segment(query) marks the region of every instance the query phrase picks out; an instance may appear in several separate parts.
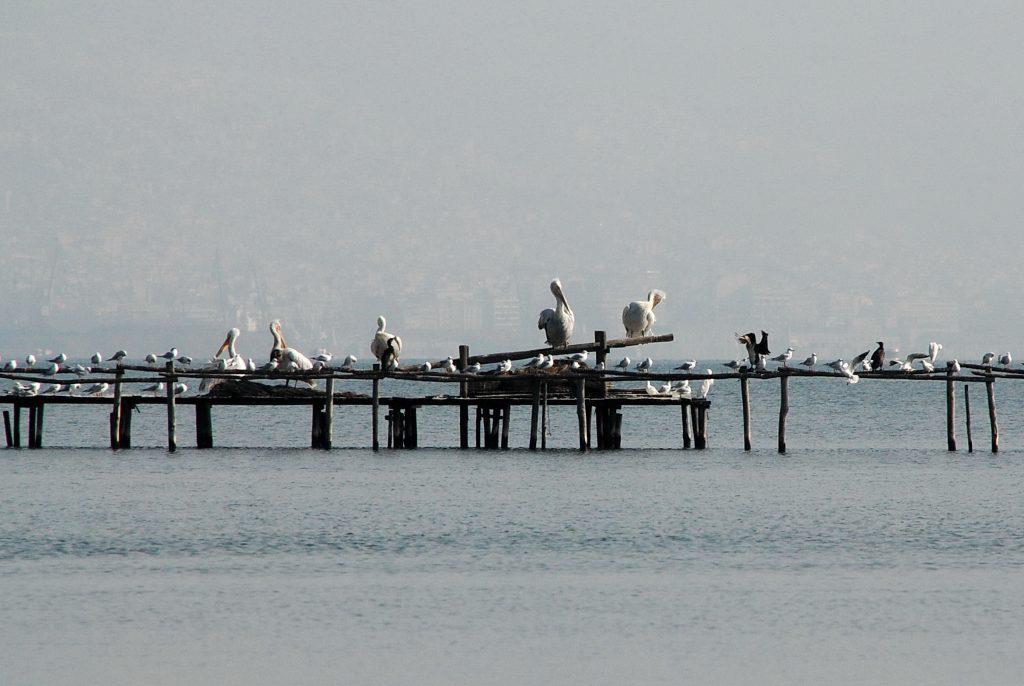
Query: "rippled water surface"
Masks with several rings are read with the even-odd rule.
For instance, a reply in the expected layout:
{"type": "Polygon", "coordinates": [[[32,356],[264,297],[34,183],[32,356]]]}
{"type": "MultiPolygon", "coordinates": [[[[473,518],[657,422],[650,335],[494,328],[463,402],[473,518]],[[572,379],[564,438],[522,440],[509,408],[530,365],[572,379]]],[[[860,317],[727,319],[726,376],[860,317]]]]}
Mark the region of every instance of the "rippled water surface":
{"type": "MultiPolygon", "coordinates": [[[[864,382],[855,387],[802,379],[792,381],[789,455],[774,453],[778,383],[754,383],[755,451],[742,453],[735,383],[715,385],[710,451],[679,451],[679,412],[627,410],[623,451],[582,455],[572,450],[484,452],[429,448],[412,452],[308,451],[309,411],[214,409],[216,444],[217,450],[193,450],[191,417],[181,416],[180,451],[172,456],[156,447],[113,453],[105,449],[55,447],[0,451],[0,682],[40,684],[123,683],[378,683],[473,684],[552,683],[1021,683],[1024,679],[1024,452],[1019,416],[1024,400],[1008,383],[998,385],[1004,452],[990,455],[982,392],[975,395],[975,454],[945,452],[943,384],[864,382]]],[[[104,408],[50,408],[46,417],[48,446],[98,446],[104,442],[104,408]]],[[[421,443],[439,446],[457,442],[455,412],[421,412],[421,443]]],[[[334,444],[355,447],[368,443],[368,409],[339,410],[334,444]]],[[[134,418],[136,445],[162,444],[162,408],[149,407],[134,418]]],[[[571,446],[575,438],[574,413],[552,410],[552,445],[571,446]]],[[[513,415],[513,446],[525,445],[528,410],[513,415]]]]}

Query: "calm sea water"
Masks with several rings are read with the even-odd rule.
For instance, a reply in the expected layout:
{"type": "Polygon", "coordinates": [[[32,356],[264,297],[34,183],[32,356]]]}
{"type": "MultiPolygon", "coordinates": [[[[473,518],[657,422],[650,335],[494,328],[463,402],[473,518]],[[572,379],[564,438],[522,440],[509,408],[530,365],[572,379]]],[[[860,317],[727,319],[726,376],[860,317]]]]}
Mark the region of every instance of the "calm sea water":
{"type": "MultiPolygon", "coordinates": [[[[678,412],[626,410],[623,451],[582,455],[570,449],[492,453],[431,448],[410,452],[308,451],[309,411],[214,409],[216,449],[196,452],[190,416],[180,417],[178,454],[164,452],[161,408],[145,408],[133,421],[135,444],[155,446],[113,454],[106,449],[57,447],[0,452],[0,684],[336,683],[507,684],[532,683],[851,683],[1014,684],[1024,682],[1024,459],[1023,384],[998,383],[1003,453],[990,455],[982,386],[974,399],[976,454],[945,452],[943,384],[792,380],[788,456],[774,453],[778,382],[753,383],[755,451],[743,453],[736,383],[719,382],[712,393],[711,450],[680,452],[678,412]]],[[[49,446],[101,446],[105,441],[104,408],[51,408],[46,417],[49,446]]],[[[456,412],[424,410],[421,414],[421,443],[440,447],[457,442],[456,412]]],[[[339,410],[334,444],[355,447],[368,444],[368,410],[339,410]]],[[[575,414],[553,408],[551,444],[567,447],[575,442],[575,414]]],[[[513,416],[513,445],[527,443],[528,407],[513,416]]]]}

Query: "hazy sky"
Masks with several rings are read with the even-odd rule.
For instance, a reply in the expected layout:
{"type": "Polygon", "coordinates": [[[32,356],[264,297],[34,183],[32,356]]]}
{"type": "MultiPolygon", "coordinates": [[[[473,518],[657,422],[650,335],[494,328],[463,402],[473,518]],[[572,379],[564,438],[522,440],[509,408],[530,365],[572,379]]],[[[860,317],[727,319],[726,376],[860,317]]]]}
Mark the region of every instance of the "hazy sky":
{"type": "Polygon", "coordinates": [[[4,1],[0,7],[0,236],[6,257],[0,280],[0,355],[45,348],[81,353],[124,346],[139,354],[176,345],[197,356],[212,355],[228,326],[240,325],[242,354],[266,357],[269,318],[282,318],[292,346],[365,356],[377,314],[384,313],[411,356],[447,354],[461,341],[480,351],[540,345],[535,315],[552,301],[546,284],[559,275],[577,314],[577,341],[601,327],[618,336],[622,306],[656,286],[668,292],[656,331],[677,334],[660,356],[733,356],[732,331],[765,328],[804,352],[852,355],[880,338],[914,349],[937,337],[957,356],[1014,348],[1024,331],[1015,307],[1024,282],[1020,267],[1024,128],[1024,5],[1017,3],[600,3],[596,2],[436,3],[83,3],[4,1]]]}

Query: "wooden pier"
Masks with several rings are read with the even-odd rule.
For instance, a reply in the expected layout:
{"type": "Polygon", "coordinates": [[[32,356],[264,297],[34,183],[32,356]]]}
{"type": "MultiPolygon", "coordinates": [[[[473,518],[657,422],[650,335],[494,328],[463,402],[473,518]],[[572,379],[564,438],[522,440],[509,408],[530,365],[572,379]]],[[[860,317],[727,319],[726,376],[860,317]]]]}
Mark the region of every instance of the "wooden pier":
{"type": "MultiPolygon", "coordinates": [[[[383,409],[386,426],[385,446],[391,449],[416,449],[419,445],[418,409],[425,407],[457,408],[459,447],[470,448],[471,415],[475,448],[484,449],[509,449],[512,408],[530,408],[529,450],[546,449],[548,406],[575,407],[578,450],[614,450],[622,447],[622,408],[630,406],[676,409],[681,417],[680,449],[707,449],[710,400],[615,388],[614,382],[739,380],[743,422],[742,449],[752,450],[750,384],[778,379],[780,397],[776,448],[781,455],[787,452],[786,430],[791,380],[807,377],[845,378],[840,373],[783,367],[767,371],[746,370],[724,373],[648,373],[587,367],[574,370],[566,363],[550,370],[517,369],[510,373],[422,372],[417,365],[383,371],[378,364],[367,370],[324,369],[314,372],[241,372],[200,370],[177,367],[170,361],[163,367],[119,365],[79,378],[55,378],[33,369],[0,373],[0,378],[45,384],[108,383],[113,395],[0,395],[0,405],[11,405],[3,413],[6,447],[22,448],[22,414],[27,418],[27,448],[43,447],[45,407],[53,405],[103,405],[109,407],[109,446],[115,450],[132,448],[132,411],[142,405],[163,405],[166,409],[167,451],[178,449],[177,418],[178,408],[192,407],[195,413],[195,448],[210,449],[215,443],[213,408],[224,406],[310,407],[310,447],[317,449],[332,449],[335,411],[369,411],[367,447],[380,450],[380,414],[383,409]],[[457,395],[381,396],[380,385],[383,380],[459,385],[457,395]],[[179,381],[204,379],[221,382],[210,394],[195,396],[175,396],[174,387],[179,381]],[[324,381],[325,391],[300,390],[256,381],[324,381]],[[126,393],[127,385],[165,383],[163,396],[143,396],[126,393]],[[353,381],[371,384],[371,395],[337,391],[337,385],[353,381]]],[[[985,383],[992,453],[1000,450],[995,394],[996,380],[1024,380],[1024,371],[962,363],[962,371],[860,372],[861,380],[945,382],[946,386],[946,444],[949,451],[957,451],[955,384],[963,383],[968,451],[973,451],[969,384],[985,383]]],[[[583,351],[595,353],[597,366],[604,367],[609,349],[671,341],[671,334],[641,338],[608,340],[603,332],[596,332],[595,341],[559,349],[547,348],[472,356],[468,346],[459,346],[459,371],[471,365],[532,358],[539,354],[565,355],[583,351]]]]}

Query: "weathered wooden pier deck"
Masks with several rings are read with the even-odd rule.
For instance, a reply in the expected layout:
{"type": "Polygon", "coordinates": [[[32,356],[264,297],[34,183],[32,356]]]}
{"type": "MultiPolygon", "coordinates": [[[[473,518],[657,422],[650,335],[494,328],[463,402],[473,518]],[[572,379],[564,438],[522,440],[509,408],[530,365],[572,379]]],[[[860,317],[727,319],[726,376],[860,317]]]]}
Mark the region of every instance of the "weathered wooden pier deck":
{"type": "MultiPolygon", "coordinates": [[[[317,372],[222,372],[179,368],[169,361],[164,368],[122,365],[72,380],[43,376],[39,369],[0,374],[0,378],[39,383],[108,383],[113,397],[41,394],[0,396],[0,404],[10,404],[13,409],[3,411],[7,447],[22,446],[22,413],[28,414],[28,448],[42,448],[45,411],[49,405],[103,405],[111,407],[109,418],[110,448],[126,449],[132,446],[132,410],[141,405],[164,405],[167,409],[167,446],[170,451],[177,449],[177,406],[194,407],[197,448],[213,448],[213,406],[309,406],[311,410],[310,447],[331,449],[335,407],[370,407],[370,448],[380,449],[380,410],[385,407],[387,448],[418,448],[417,409],[426,406],[459,409],[459,447],[469,448],[470,410],[476,410],[475,447],[489,449],[508,448],[511,407],[531,407],[529,449],[546,448],[548,406],[576,406],[579,450],[621,448],[622,407],[634,406],[679,408],[681,419],[681,448],[707,448],[709,400],[653,395],[609,387],[612,380],[645,380],[654,376],[626,373],[608,377],[593,369],[519,370],[509,374],[429,373],[410,367],[386,371],[375,365],[372,370],[325,369],[317,372]],[[380,396],[380,383],[385,380],[459,384],[459,394],[415,397],[380,396]],[[220,380],[210,394],[178,397],[172,392],[175,382],[192,379],[220,380]],[[255,380],[324,381],[325,391],[286,389],[280,386],[245,386],[255,380]],[[372,382],[372,394],[335,393],[336,383],[347,381],[372,382]],[[125,386],[164,383],[166,391],[162,396],[127,395],[125,386]]],[[[604,362],[609,349],[670,341],[673,335],[607,341],[603,332],[597,332],[594,342],[553,349],[549,348],[471,356],[467,346],[461,346],[458,367],[465,370],[470,364],[527,359],[542,354],[566,355],[578,352],[594,352],[598,362],[604,362]]]]}
{"type": "MultiPolygon", "coordinates": [[[[783,367],[775,370],[716,373],[647,373],[602,369],[516,370],[511,374],[430,373],[413,366],[385,372],[377,364],[370,370],[325,369],[317,372],[218,372],[175,367],[171,361],[163,368],[122,365],[72,380],[43,376],[41,369],[0,373],[0,378],[39,383],[109,383],[114,397],[58,395],[0,395],[0,403],[13,406],[3,412],[7,447],[22,447],[22,410],[28,418],[28,448],[42,447],[45,409],[51,405],[109,405],[110,448],[126,449],[132,446],[132,410],[141,405],[165,405],[167,417],[167,448],[172,451],[177,448],[177,405],[194,407],[197,448],[213,447],[213,406],[310,406],[311,412],[310,446],[331,449],[335,407],[370,407],[369,448],[380,449],[380,411],[385,408],[387,448],[418,448],[417,410],[425,406],[458,408],[459,447],[470,448],[470,411],[475,410],[475,447],[489,449],[508,448],[511,407],[531,407],[529,449],[546,448],[548,406],[576,406],[579,450],[621,448],[622,407],[631,406],[679,408],[681,420],[681,448],[707,449],[710,401],[613,388],[615,381],[668,381],[739,380],[742,409],[744,450],[752,450],[749,382],[778,379],[780,396],[777,439],[777,452],[785,454],[790,378],[812,377],[844,379],[841,373],[783,367]],[[459,395],[380,396],[380,384],[384,380],[459,384],[459,395]],[[246,393],[244,384],[259,380],[324,381],[325,391],[280,390],[282,386],[255,386],[259,393],[246,393]],[[206,379],[224,382],[209,395],[177,397],[171,389],[181,379],[206,379]],[[161,397],[125,394],[125,385],[165,383],[166,393],[161,397]],[[372,382],[372,394],[335,393],[336,384],[348,381],[372,382]],[[226,387],[235,393],[216,391],[226,387]]],[[[1000,450],[995,395],[996,380],[1024,380],[1024,371],[964,363],[961,371],[858,372],[862,380],[945,382],[947,450],[957,451],[955,384],[963,383],[968,451],[974,452],[969,387],[976,382],[985,384],[992,453],[1000,450]]],[[[460,346],[458,370],[471,365],[532,358],[539,354],[566,355],[583,351],[594,352],[598,363],[604,363],[610,349],[672,341],[672,334],[631,339],[607,340],[603,332],[596,332],[595,341],[559,349],[546,348],[471,356],[468,346],[460,346]]]]}

